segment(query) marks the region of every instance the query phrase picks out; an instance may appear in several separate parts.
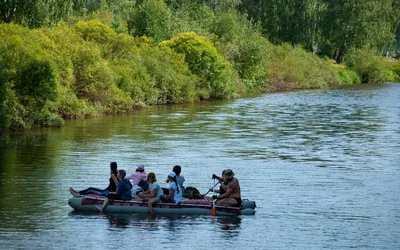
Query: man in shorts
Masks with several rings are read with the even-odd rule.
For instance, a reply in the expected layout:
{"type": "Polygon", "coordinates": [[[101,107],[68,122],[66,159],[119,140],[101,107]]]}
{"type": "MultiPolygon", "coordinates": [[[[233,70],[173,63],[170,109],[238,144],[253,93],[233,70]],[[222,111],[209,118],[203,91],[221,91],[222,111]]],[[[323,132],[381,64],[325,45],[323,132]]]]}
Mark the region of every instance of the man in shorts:
{"type": "Polygon", "coordinates": [[[226,189],[225,193],[218,196],[216,204],[220,206],[231,206],[240,207],[242,203],[241,196],[240,185],[238,179],[234,177],[234,173],[231,169],[227,169],[223,171],[222,177],[219,177],[215,175],[212,177],[218,179],[218,181],[225,184],[226,185],[224,185],[226,189]]]}

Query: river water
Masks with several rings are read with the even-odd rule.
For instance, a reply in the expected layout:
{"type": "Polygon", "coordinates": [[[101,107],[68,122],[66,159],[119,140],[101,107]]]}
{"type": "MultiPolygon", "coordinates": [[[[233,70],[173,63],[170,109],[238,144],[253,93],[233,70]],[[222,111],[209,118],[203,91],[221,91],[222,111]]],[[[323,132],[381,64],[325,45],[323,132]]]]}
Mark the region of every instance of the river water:
{"type": "Polygon", "coordinates": [[[68,122],[64,128],[42,130],[10,135],[2,138],[0,152],[0,249],[110,249],[122,246],[134,248],[165,249],[343,249],[353,248],[374,249],[400,249],[400,84],[360,86],[341,89],[269,94],[227,102],[214,102],[189,105],[162,106],[139,111],[129,115],[112,116],[68,122]],[[220,174],[223,169],[232,168],[241,184],[243,197],[257,201],[257,207],[255,216],[227,217],[195,216],[162,216],[150,217],[146,215],[82,213],[74,212],[67,204],[70,186],[81,189],[91,186],[102,188],[107,187],[110,161],[118,161],[119,168],[132,172],[135,164],[144,164],[147,172],[155,172],[161,184],[174,164],[180,164],[188,186],[194,186],[204,193],[212,185],[211,174],[220,174]]]}

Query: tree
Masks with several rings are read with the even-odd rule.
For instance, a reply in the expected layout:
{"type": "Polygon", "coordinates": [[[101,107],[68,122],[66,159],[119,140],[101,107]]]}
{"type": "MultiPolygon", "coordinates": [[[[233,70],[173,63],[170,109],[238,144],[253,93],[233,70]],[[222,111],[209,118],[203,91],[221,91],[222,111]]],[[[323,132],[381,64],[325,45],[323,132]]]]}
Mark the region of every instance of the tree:
{"type": "Polygon", "coordinates": [[[349,48],[360,48],[364,46],[369,46],[381,52],[384,47],[393,42],[392,11],[392,0],[366,0],[362,1],[354,0],[326,0],[327,4],[327,11],[324,22],[324,35],[327,40],[333,44],[335,52],[334,55],[337,63],[343,63],[345,55],[349,48]]]}
{"type": "Polygon", "coordinates": [[[13,22],[19,23],[25,25],[29,27],[39,27],[53,23],[56,23],[65,18],[71,13],[73,4],[73,0],[8,0],[4,0],[0,2],[0,9],[1,21],[7,23],[13,22]]]}
{"type": "Polygon", "coordinates": [[[171,14],[172,14],[170,10],[163,0],[144,0],[135,10],[131,18],[128,22],[128,27],[129,33],[135,36],[141,36],[145,35],[153,38],[156,42],[169,39],[171,36],[171,29],[172,25],[171,20],[171,14]]]}

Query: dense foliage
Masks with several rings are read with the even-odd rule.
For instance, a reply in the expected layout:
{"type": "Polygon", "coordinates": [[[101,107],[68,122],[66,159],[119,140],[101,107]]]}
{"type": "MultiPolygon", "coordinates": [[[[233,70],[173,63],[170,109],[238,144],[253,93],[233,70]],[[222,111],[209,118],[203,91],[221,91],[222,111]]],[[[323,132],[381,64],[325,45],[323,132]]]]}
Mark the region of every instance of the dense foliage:
{"type": "Polygon", "coordinates": [[[0,132],[10,129],[63,125],[64,119],[79,118],[107,113],[128,112],[135,108],[151,105],[202,101],[208,99],[226,99],[252,92],[315,88],[319,88],[364,82],[377,82],[394,81],[399,79],[399,62],[378,56],[385,51],[393,52],[400,47],[400,0],[335,1],[331,0],[277,1],[227,0],[223,1],[205,0],[69,0],[46,0],[20,1],[6,0],[0,2],[0,86],[0,132]]]}

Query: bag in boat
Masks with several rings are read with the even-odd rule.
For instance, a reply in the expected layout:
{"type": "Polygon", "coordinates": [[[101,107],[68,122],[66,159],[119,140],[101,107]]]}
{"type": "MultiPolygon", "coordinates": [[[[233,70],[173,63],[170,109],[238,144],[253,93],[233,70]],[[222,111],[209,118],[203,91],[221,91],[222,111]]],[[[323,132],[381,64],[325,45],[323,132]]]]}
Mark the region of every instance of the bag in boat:
{"type": "Polygon", "coordinates": [[[146,182],[148,181],[142,180],[140,182],[139,180],[138,186],[142,188],[144,190],[142,191],[147,191],[149,187],[149,184],[146,182]]]}
{"type": "Polygon", "coordinates": [[[202,199],[203,197],[200,193],[198,189],[194,187],[186,187],[185,192],[181,195],[185,198],[194,199],[202,199]]]}
{"type": "Polygon", "coordinates": [[[148,183],[144,180],[142,180],[137,184],[139,185],[134,186],[132,189],[132,198],[141,198],[138,195],[139,191],[140,192],[146,191],[149,187],[148,183]]]}

